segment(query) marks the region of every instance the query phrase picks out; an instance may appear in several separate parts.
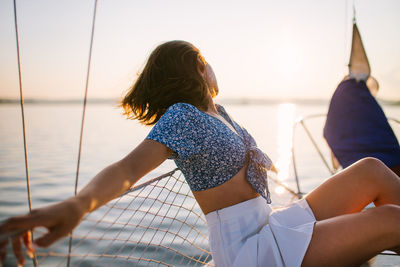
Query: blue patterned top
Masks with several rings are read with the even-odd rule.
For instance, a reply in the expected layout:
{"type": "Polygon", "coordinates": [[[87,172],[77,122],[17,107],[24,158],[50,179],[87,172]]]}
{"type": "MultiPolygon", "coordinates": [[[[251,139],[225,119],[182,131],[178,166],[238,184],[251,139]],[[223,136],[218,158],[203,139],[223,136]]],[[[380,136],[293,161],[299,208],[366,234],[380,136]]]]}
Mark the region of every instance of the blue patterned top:
{"type": "Polygon", "coordinates": [[[231,119],[222,106],[217,105],[217,110],[222,117],[233,126],[237,133],[233,131],[224,123],[220,120],[198,109],[193,105],[185,103],[176,103],[168,108],[164,114],[154,126],[146,138],[159,142],[170,148],[173,152],[170,158],[174,160],[176,165],[183,173],[192,191],[199,191],[215,187],[226,182],[236,175],[243,166],[247,163],[246,177],[248,181],[258,193],[262,196],[270,203],[270,196],[267,183],[267,169],[271,168],[272,162],[267,155],[258,148],[254,139],[246,130],[231,119]]]}

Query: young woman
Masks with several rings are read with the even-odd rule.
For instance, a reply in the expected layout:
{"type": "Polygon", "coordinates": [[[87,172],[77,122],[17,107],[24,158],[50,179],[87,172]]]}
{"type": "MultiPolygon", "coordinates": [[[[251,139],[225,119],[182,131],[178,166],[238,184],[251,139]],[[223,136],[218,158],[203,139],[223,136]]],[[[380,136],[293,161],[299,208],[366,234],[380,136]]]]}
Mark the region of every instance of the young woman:
{"type": "MultiPolygon", "coordinates": [[[[310,193],[303,199],[285,208],[271,211],[265,171],[272,166],[270,159],[258,149],[253,138],[231,118],[222,106],[214,104],[213,99],[218,93],[218,86],[213,70],[193,45],[183,41],[171,41],[158,46],[151,54],[144,69],[122,103],[128,117],[137,119],[148,125],[155,124],[146,139],[124,158],[102,170],[77,195],[59,203],[36,210],[26,215],[10,219],[0,226],[0,234],[43,226],[50,230],[47,234],[35,240],[37,246],[46,247],[67,234],[78,225],[85,214],[94,210],[119,195],[168,158],[172,158],[183,173],[206,217],[209,228],[211,250],[216,266],[354,266],[359,265],[383,250],[390,249],[400,252],[400,180],[394,173],[378,160],[371,158],[363,159],[334,176],[310,193]],[[360,211],[371,201],[378,207],[362,212],[360,211]]],[[[12,245],[19,262],[24,263],[21,247],[22,240],[31,252],[30,238],[27,234],[13,238],[12,245]]],[[[4,259],[6,241],[0,247],[4,259]]]]}

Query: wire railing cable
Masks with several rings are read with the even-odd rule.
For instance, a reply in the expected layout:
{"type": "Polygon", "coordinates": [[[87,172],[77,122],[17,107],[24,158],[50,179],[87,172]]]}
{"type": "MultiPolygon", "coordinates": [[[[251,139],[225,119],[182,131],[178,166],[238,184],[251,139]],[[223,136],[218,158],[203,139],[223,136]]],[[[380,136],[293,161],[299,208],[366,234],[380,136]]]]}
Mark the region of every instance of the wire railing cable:
{"type": "MultiPolygon", "coordinates": [[[[27,142],[25,122],[24,100],[23,93],[22,80],[21,65],[21,61],[19,43],[19,39],[18,24],[17,15],[16,0],[13,1],[14,7],[14,20],[15,24],[16,42],[17,53],[18,67],[19,91],[20,95],[20,102],[22,119],[23,137],[24,150],[25,168],[26,181],[27,185],[27,190],[29,210],[31,213],[32,209],[31,197],[30,182],[29,171],[27,151],[27,142]]],[[[37,267],[37,260],[34,252],[33,262],[34,266],[37,267]]],[[[32,242],[33,240],[33,234],[31,234],[32,242]]]]}
{"type": "MultiPolygon", "coordinates": [[[[93,17],[92,22],[91,35],[89,53],[87,69],[86,81],[85,86],[85,92],[84,96],[82,116],[80,133],[79,144],[77,164],[75,184],[74,193],[75,196],[77,193],[79,177],[80,164],[81,156],[82,145],[84,126],[86,110],[87,103],[88,89],[90,74],[90,70],[92,55],[93,42],[94,38],[95,24],[97,9],[97,0],[94,1],[93,17]]],[[[68,253],[68,257],[67,266],[71,265],[70,264],[70,256],[72,244],[72,233],[70,236],[68,253]]]]}

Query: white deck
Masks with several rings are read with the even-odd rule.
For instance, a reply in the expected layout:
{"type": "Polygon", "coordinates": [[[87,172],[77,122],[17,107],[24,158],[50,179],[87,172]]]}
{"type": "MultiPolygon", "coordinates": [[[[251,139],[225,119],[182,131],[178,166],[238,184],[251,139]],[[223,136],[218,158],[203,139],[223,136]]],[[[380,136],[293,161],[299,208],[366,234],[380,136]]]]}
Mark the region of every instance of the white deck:
{"type": "Polygon", "coordinates": [[[373,267],[392,267],[396,266],[400,267],[400,256],[396,256],[380,255],[376,257],[375,257],[370,266],[373,267]]]}

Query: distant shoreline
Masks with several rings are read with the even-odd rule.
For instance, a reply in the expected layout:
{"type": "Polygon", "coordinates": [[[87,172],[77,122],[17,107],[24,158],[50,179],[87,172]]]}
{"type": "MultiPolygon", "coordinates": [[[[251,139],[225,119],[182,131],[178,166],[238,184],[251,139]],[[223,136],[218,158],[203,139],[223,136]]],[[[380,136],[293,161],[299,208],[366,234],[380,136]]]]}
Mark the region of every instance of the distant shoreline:
{"type": "MultiPolygon", "coordinates": [[[[262,98],[258,99],[254,98],[222,98],[217,100],[218,103],[226,104],[241,105],[255,105],[272,104],[291,103],[303,105],[329,105],[329,99],[272,99],[262,98]]],[[[24,100],[24,104],[83,104],[83,99],[37,99],[29,98],[24,100]]],[[[119,101],[118,99],[88,99],[87,102],[89,104],[113,104],[118,105],[119,101]]],[[[21,100],[17,99],[0,98],[0,104],[19,104],[21,100]]],[[[400,105],[400,100],[396,101],[391,101],[380,99],[377,100],[381,105],[385,105],[396,106],[400,105]]]]}

